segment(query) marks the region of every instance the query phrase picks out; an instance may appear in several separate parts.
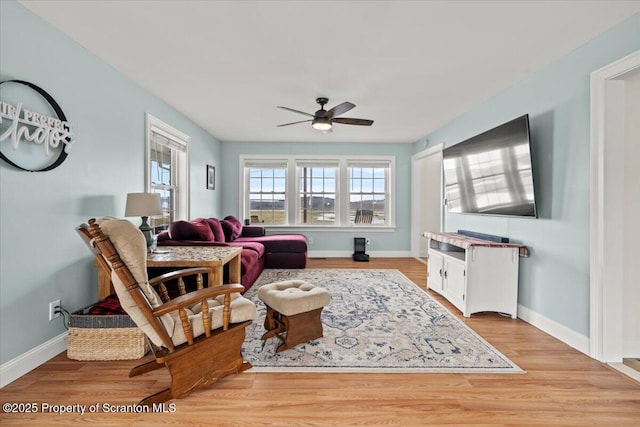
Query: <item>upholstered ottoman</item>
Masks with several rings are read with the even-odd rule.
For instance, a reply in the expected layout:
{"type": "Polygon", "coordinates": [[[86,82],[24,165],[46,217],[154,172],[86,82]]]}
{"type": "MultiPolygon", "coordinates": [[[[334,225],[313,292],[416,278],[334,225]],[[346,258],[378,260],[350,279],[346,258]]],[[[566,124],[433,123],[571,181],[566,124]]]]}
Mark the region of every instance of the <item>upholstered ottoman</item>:
{"type": "Polygon", "coordinates": [[[323,308],[330,303],[331,298],[327,290],[314,286],[306,281],[298,280],[290,280],[263,285],[258,292],[259,299],[265,303],[267,310],[264,325],[267,332],[262,336],[263,340],[275,336],[282,342],[276,351],[278,352],[291,348],[298,344],[322,337],[323,331],[321,320],[321,313],[323,308]]]}

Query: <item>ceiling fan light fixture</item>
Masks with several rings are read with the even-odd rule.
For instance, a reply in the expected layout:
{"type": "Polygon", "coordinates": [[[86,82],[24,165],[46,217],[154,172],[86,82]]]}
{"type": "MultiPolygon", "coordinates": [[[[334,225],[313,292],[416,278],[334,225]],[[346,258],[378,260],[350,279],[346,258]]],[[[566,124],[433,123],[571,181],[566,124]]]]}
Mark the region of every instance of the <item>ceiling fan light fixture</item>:
{"type": "Polygon", "coordinates": [[[341,117],[337,117],[356,107],[352,102],[344,102],[328,110],[323,109],[325,105],[328,101],[328,98],[317,98],[316,101],[322,107],[313,114],[283,106],[277,107],[283,109],[310,117],[310,119],[277,125],[279,127],[311,122],[312,128],[323,133],[330,133],[334,122],[347,125],[370,126],[373,124],[373,120],[341,117]]]}
{"type": "Polygon", "coordinates": [[[331,129],[332,125],[329,119],[325,118],[315,118],[312,123],[312,127],[317,130],[323,131],[327,131],[331,129]]]}

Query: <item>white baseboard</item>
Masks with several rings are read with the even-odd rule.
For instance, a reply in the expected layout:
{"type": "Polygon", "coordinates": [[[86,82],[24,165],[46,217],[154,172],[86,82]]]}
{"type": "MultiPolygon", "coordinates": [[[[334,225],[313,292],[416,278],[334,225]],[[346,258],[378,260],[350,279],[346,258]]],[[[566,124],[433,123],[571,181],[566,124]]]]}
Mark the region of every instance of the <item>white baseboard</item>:
{"type": "MultiPolygon", "coordinates": [[[[353,251],[320,251],[308,250],[308,258],[351,258],[353,251]]],[[[411,251],[370,251],[366,253],[368,253],[371,258],[411,258],[411,251]]]]}
{"type": "Polygon", "coordinates": [[[574,331],[561,324],[542,315],[520,304],[518,306],[518,317],[524,321],[532,325],[554,337],[568,345],[589,356],[589,338],[574,331]]]}
{"type": "Polygon", "coordinates": [[[0,365],[0,389],[14,381],[67,349],[68,337],[68,331],[59,335],[15,358],[7,362],[0,365]]]}
{"type": "Polygon", "coordinates": [[[632,368],[623,364],[624,363],[617,363],[609,362],[608,365],[614,369],[618,371],[640,383],[640,373],[632,368]]]}

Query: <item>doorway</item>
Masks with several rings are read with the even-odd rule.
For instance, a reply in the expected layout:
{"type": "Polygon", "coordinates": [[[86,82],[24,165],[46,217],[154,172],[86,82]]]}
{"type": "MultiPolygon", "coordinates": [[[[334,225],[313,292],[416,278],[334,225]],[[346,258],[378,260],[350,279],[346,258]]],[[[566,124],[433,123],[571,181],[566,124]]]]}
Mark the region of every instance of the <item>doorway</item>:
{"type": "Polygon", "coordinates": [[[631,219],[640,216],[640,196],[634,184],[640,180],[639,166],[640,114],[640,50],[622,59],[593,72],[591,76],[591,160],[591,263],[590,356],[610,365],[639,380],[640,374],[622,364],[624,358],[636,358],[640,356],[640,312],[632,305],[640,299],[640,286],[635,278],[640,272],[637,261],[640,252],[632,237],[640,233],[637,222],[631,219]]]}

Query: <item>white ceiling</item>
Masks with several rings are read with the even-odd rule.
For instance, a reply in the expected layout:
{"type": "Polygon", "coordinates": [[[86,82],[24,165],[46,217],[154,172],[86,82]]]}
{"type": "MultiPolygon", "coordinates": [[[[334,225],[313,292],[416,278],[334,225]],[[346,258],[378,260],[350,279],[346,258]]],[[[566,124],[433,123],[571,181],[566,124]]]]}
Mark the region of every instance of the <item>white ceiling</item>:
{"type": "Polygon", "coordinates": [[[194,121],[222,141],[369,142],[414,142],[639,11],[640,1],[242,1],[42,1],[23,0],[24,5],[134,81],[194,121]],[[375,120],[371,128],[336,124],[331,134],[320,134],[307,123],[279,128],[275,125],[306,119],[301,115],[275,107],[281,105],[312,113],[319,108],[314,99],[319,96],[329,97],[327,109],[347,100],[358,106],[343,116],[375,120]]]}

